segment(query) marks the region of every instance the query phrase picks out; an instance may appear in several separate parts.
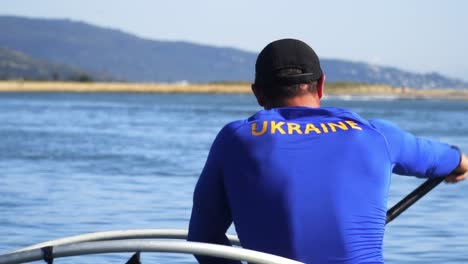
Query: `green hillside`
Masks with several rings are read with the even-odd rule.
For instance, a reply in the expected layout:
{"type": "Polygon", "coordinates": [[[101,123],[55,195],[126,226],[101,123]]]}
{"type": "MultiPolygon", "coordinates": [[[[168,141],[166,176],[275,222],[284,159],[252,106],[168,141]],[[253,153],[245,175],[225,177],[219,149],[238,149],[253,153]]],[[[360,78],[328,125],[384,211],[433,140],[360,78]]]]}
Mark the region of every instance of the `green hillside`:
{"type": "Polygon", "coordinates": [[[21,52],[10,49],[0,47],[0,80],[13,80],[17,79],[34,80],[61,80],[88,81],[93,79],[93,77],[84,71],[73,67],[50,63],[42,60],[36,59],[21,52]]]}

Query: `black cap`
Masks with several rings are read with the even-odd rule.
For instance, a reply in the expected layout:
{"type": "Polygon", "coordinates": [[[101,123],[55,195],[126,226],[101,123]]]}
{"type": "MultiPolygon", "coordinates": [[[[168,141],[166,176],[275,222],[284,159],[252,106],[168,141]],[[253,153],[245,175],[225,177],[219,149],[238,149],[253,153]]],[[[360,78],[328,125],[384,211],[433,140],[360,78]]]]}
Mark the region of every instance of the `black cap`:
{"type": "Polygon", "coordinates": [[[281,39],[268,44],[260,53],[257,58],[256,64],[255,85],[266,86],[274,86],[278,84],[290,85],[310,82],[320,79],[323,75],[318,57],[312,48],[302,41],[294,39],[281,39]],[[279,71],[284,69],[298,69],[302,71],[302,74],[286,75],[288,76],[278,75],[279,71]]]}

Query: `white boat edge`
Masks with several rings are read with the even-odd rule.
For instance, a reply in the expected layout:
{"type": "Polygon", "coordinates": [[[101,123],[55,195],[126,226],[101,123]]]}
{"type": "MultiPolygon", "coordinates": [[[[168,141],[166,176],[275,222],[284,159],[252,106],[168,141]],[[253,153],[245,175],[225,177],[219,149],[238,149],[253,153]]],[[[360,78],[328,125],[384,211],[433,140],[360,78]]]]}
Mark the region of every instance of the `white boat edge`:
{"type": "MultiPolygon", "coordinates": [[[[52,254],[53,258],[57,258],[82,255],[124,252],[155,252],[180,253],[200,255],[224,258],[263,264],[300,264],[301,262],[270,254],[241,248],[206,243],[182,241],[172,241],[168,240],[160,241],[153,241],[146,239],[122,239],[122,237],[169,238],[186,239],[187,231],[174,229],[148,229],[144,230],[126,230],[92,233],[49,241],[24,248],[6,254],[0,255],[0,264],[5,264],[22,263],[41,260],[44,259],[43,247],[52,247],[52,254]],[[88,241],[94,239],[101,239],[101,241],[88,241]],[[78,242],[69,242],[71,241],[80,241],[78,242]]],[[[231,236],[233,239],[238,237],[231,236]]]]}
{"type": "MultiPolygon", "coordinates": [[[[134,229],[132,230],[119,230],[89,233],[52,240],[33,245],[13,251],[13,252],[17,252],[49,246],[55,246],[84,242],[112,240],[129,239],[187,239],[188,231],[183,229],[134,229]]],[[[240,242],[237,236],[233,235],[227,235],[232,245],[241,246],[240,242]]]]}

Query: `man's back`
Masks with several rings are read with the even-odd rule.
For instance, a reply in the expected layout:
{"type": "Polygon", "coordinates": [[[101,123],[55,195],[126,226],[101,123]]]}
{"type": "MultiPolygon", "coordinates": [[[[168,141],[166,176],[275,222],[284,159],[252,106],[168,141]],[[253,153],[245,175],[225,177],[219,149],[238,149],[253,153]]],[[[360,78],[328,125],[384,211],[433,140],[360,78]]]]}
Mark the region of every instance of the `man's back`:
{"type": "Polygon", "coordinates": [[[307,262],[341,262],[351,259],[373,262],[383,262],[381,250],[384,230],[386,203],[385,197],[388,189],[391,166],[389,155],[384,137],[369,126],[366,121],[347,111],[335,109],[283,108],[269,111],[261,111],[237,128],[225,149],[230,152],[225,154],[224,183],[235,226],[244,247],[289,257],[307,262]]]}
{"type": "Polygon", "coordinates": [[[385,138],[365,121],[353,113],[342,109],[293,107],[262,111],[247,120],[231,123],[222,130],[212,148],[216,161],[202,173],[208,178],[220,178],[225,192],[219,202],[228,207],[243,247],[275,254],[310,263],[355,263],[360,262],[379,263],[383,262],[382,252],[386,207],[386,199],[391,171],[391,164],[385,138]]]}

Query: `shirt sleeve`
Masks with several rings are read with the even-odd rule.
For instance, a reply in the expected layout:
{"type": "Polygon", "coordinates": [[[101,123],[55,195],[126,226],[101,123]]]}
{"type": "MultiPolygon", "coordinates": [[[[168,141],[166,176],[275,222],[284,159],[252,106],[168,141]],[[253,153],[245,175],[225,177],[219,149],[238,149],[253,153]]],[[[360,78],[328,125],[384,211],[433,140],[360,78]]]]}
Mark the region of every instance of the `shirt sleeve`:
{"type": "MultiPolygon", "coordinates": [[[[222,130],[215,140],[210,150],[207,161],[196,185],[193,200],[193,205],[189,228],[188,241],[211,243],[232,246],[225,234],[232,222],[232,219],[224,188],[222,166],[222,161],[223,157],[222,150],[222,146],[225,142],[225,134],[222,130]]],[[[212,257],[200,256],[196,256],[198,262],[202,264],[214,263],[229,264],[241,264],[241,261],[236,261],[212,257]]]]}
{"type": "Polygon", "coordinates": [[[424,178],[444,177],[450,174],[460,163],[461,153],[459,149],[444,143],[428,139],[417,137],[403,130],[394,124],[390,122],[378,119],[368,121],[386,138],[388,145],[388,149],[394,166],[392,171],[396,174],[414,176],[424,178]]]}

